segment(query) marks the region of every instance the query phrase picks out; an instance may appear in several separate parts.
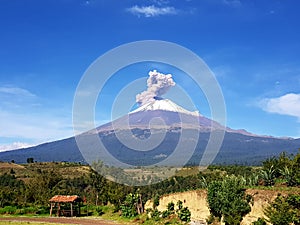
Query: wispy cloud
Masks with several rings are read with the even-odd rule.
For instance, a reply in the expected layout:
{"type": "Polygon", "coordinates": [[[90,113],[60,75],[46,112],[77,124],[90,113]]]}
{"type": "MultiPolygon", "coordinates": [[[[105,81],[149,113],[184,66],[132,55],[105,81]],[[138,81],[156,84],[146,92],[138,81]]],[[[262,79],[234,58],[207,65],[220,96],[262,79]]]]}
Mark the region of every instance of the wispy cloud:
{"type": "Polygon", "coordinates": [[[29,91],[25,89],[17,87],[0,87],[0,93],[5,94],[16,95],[26,97],[34,97],[36,96],[29,91]]]}
{"type": "Polygon", "coordinates": [[[159,6],[169,4],[169,0],[151,0],[153,3],[159,5],[159,6]]]}
{"type": "Polygon", "coordinates": [[[239,0],[223,0],[223,3],[229,6],[236,7],[238,7],[242,5],[241,1],[239,0]]]}
{"type": "Polygon", "coordinates": [[[14,143],[6,144],[1,144],[0,147],[0,152],[12,150],[16,149],[25,148],[33,146],[32,144],[20,142],[12,142],[14,143]]]}
{"type": "Polygon", "coordinates": [[[0,86],[0,109],[5,109],[5,111],[11,111],[15,112],[18,110],[20,110],[24,112],[25,108],[30,108],[38,104],[37,100],[39,99],[37,96],[30,91],[26,89],[18,87],[19,86],[0,86]]]}
{"type": "Polygon", "coordinates": [[[11,143],[4,142],[5,144],[0,145],[0,150],[4,151],[23,146],[17,146],[18,143],[22,143],[39,144],[48,141],[55,140],[70,136],[72,135],[71,116],[71,112],[58,108],[49,108],[42,98],[34,94],[29,90],[12,85],[7,86],[0,86],[0,142],[8,138],[11,140],[11,143]]]}
{"type": "Polygon", "coordinates": [[[272,113],[297,117],[300,123],[300,94],[290,93],[289,93],[282,96],[275,98],[266,98],[262,100],[261,99],[260,105],[263,109],[264,111],[272,113]]]}
{"type": "Polygon", "coordinates": [[[174,15],[178,14],[178,10],[173,7],[169,6],[163,7],[158,7],[154,5],[146,6],[138,6],[136,5],[129,8],[126,10],[134,15],[139,16],[150,17],[154,17],[166,15],[174,15]]]}
{"type": "Polygon", "coordinates": [[[44,112],[38,113],[28,112],[23,114],[10,111],[0,111],[0,138],[13,138],[17,141],[23,142],[23,140],[29,140],[33,144],[37,144],[45,142],[65,138],[73,135],[73,131],[71,124],[71,118],[63,116],[48,114],[44,112]]]}

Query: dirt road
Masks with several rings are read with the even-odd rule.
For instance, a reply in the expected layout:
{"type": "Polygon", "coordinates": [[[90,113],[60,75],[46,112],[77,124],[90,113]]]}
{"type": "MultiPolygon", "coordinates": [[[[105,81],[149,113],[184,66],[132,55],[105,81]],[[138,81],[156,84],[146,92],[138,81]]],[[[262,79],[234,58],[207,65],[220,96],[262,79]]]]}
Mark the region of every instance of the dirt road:
{"type": "Polygon", "coordinates": [[[52,223],[67,224],[71,224],[90,225],[121,225],[118,223],[113,221],[109,221],[100,219],[94,219],[78,218],[74,218],[52,217],[37,218],[23,217],[0,217],[0,221],[13,221],[32,222],[43,222],[52,223]]]}

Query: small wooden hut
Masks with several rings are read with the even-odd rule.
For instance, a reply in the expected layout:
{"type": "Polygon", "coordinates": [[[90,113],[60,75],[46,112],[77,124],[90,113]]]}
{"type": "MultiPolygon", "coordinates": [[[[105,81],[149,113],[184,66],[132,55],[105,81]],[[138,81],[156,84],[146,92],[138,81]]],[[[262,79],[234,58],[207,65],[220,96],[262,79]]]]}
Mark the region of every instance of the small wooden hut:
{"type": "Polygon", "coordinates": [[[51,205],[50,211],[50,215],[51,217],[54,209],[55,211],[55,207],[57,207],[56,211],[56,215],[59,216],[63,215],[64,216],[71,216],[71,217],[75,216],[80,215],[80,209],[82,201],[82,200],[79,196],[75,195],[56,195],[49,200],[51,205]]]}

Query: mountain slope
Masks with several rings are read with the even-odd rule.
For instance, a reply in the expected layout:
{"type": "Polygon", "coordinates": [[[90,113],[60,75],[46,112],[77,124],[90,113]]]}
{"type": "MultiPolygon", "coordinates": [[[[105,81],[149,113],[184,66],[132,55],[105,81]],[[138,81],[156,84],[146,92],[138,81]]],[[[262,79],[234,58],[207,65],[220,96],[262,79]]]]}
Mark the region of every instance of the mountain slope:
{"type": "MultiPolygon", "coordinates": [[[[277,154],[283,151],[290,153],[296,153],[300,145],[300,139],[285,139],[255,135],[243,130],[233,130],[203,116],[196,112],[191,112],[182,108],[169,100],[162,99],[158,99],[153,102],[146,104],[134,111],[116,120],[80,135],[81,139],[90,159],[107,161],[107,156],[103,152],[108,151],[110,155],[122,162],[135,166],[144,165],[151,165],[162,161],[172,155],[179,142],[181,143],[181,148],[176,154],[176,158],[167,163],[174,165],[180,164],[180,160],[186,156],[186,151],[193,144],[195,144],[195,150],[188,163],[191,164],[199,164],[212,132],[225,132],[224,140],[220,150],[214,162],[219,163],[257,164],[262,160],[266,158],[277,154]],[[120,137],[128,141],[129,144],[135,144],[140,141],[151,139],[155,143],[161,143],[147,151],[137,151],[120,141],[120,137]],[[97,146],[93,141],[95,137],[99,137],[103,144],[104,148],[97,146]],[[183,131],[189,134],[182,139],[181,136],[183,131]],[[197,132],[200,134],[198,140],[194,137],[197,132]],[[159,142],[162,136],[164,136],[163,141],[159,142]]],[[[32,157],[37,161],[62,161],[85,162],[74,137],[24,149],[0,153],[0,161],[9,161],[14,160],[19,163],[25,163],[27,158],[32,157]]],[[[142,141],[139,147],[144,147],[142,141]]]]}

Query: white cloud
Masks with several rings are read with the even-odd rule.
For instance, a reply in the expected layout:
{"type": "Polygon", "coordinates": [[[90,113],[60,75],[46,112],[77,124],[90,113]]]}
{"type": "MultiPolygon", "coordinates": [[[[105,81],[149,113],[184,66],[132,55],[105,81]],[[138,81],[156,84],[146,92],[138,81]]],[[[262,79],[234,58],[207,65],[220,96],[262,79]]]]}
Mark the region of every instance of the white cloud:
{"type": "Polygon", "coordinates": [[[168,6],[166,7],[158,7],[153,5],[147,6],[138,6],[136,5],[126,10],[133,14],[138,16],[153,17],[165,15],[174,15],[178,14],[178,10],[177,10],[173,7],[168,6]]]}
{"type": "Polygon", "coordinates": [[[26,97],[34,97],[36,96],[29,91],[25,89],[17,87],[0,87],[0,93],[5,94],[16,95],[26,97]]]}
{"type": "Polygon", "coordinates": [[[37,104],[38,97],[27,89],[20,88],[16,86],[0,86],[0,109],[4,109],[7,111],[13,111],[22,110],[24,113],[24,108],[27,107],[27,108],[32,107],[37,104]]]}
{"type": "Polygon", "coordinates": [[[239,0],[223,0],[223,3],[229,6],[236,7],[238,7],[242,5],[241,1],[239,0]]]}
{"type": "Polygon", "coordinates": [[[2,152],[16,149],[25,148],[33,146],[32,144],[20,142],[12,142],[14,143],[6,144],[1,144],[0,147],[0,152],[2,152]]]}
{"type": "Polygon", "coordinates": [[[68,137],[73,135],[72,122],[72,112],[62,108],[54,107],[56,108],[49,108],[42,99],[28,90],[15,86],[0,86],[0,141],[6,144],[0,144],[0,151],[4,151],[20,147],[29,147],[26,143],[35,144],[51,141],[68,137]],[[8,139],[9,139],[11,143],[4,142],[2,141],[8,139]]]}
{"type": "Polygon", "coordinates": [[[160,6],[163,5],[169,4],[169,0],[152,0],[152,2],[160,6]]]}
{"type": "Polygon", "coordinates": [[[271,113],[275,113],[283,115],[287,115],[297,117],[300,122],[300,94],[290,93],[286,94],[277,98],[266,98],[261,101],[260,104],[263,109],[264,110],[271,113]]]}

